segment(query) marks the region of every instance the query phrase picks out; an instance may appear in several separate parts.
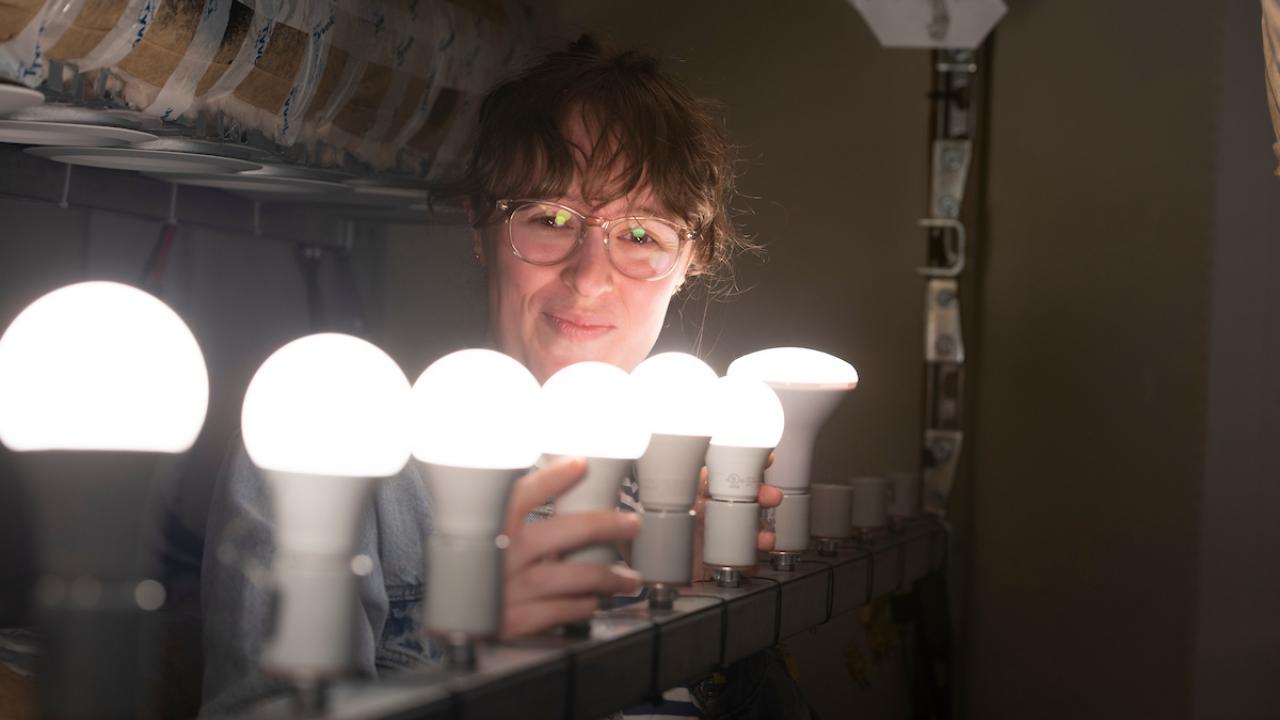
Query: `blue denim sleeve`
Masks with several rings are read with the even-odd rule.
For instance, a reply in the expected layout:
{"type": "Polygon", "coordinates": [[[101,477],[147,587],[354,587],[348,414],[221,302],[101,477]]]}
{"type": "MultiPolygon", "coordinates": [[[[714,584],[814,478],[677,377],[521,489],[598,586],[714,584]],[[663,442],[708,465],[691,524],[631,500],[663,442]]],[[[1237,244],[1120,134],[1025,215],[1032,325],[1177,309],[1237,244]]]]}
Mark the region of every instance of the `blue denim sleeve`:
{"type": "MultiPolygon", "coordinates": [[[[285,684],[264,674],[258,661],[272,628],[273,599],[269,570],[274,555],[270,496],[260,474],[250,460],[238,437],[228,455],[211,500],[201,577],[204,653],[205,661],[201,717],[238,713],[257,703],[284,694],[285,684]]],[[[375,676],[375,639],[386,617],[387,598],[382,579],[372,509],[368,509],[357,552],[371,556],[375,570],[359,582],[363,611],[356,623],[354,669],[357,675],[375,676]]]]}

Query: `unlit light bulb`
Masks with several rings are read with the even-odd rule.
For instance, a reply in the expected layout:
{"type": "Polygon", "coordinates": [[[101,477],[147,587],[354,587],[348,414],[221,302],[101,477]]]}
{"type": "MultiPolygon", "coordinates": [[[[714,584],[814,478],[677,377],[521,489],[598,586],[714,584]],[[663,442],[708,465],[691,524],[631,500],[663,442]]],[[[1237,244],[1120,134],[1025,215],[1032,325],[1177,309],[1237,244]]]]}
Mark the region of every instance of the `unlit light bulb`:
{"type": "Polygon", "coordinates": [[[674,598],[674,586],[692,582],[693,535],[695,519],[692,512],[697,493],[698,477],[706,456],[708,444],[717,427],[719,400],[718,378],[711,368],[693,356],[681,353],[661,353],[642,362],[633,372],[653,434],[648,448],[637,464],[640,501],[643,506],[641,531],[634,544],[633,565],[651,589],[650,602],[657,607],[669,607],[674,598]]]}
{"type": "MultiPolygon", "coordinates": [[[[632,377],[622,370],[607,363],[588,361],[570,365],[553,374],[543,386],[540,398],[540,416],[535,426],[543,436],[542,446],[546,455],[584,457],[588,464],[585,477],[555,500],[556,514],[608,510],[616,507],[622,483],[633,461],[644,453],[650,441],[649,423],[640,408],[642,404],[632,377]]],[[[594,545],[569,554],[565,560],[607,565],[617,559],[617,551],[609,545],[594,545]]]]}
{"type": "Polygon", "coordinates": [[[500,538],[513,483],[540,457],[540,434],[535,428],[540,385],[524,366],[502,353],[481,349],[468,349],[447,355],[426,368],[413,387],[413,455],[423,463],[425,482],[433,504],[434,527],[427,543],[427,590],[425,621],[428,633],[444,642],[447,662],[460,668],[475,665],[475,639],[495,636],[501,629],[503,598],[503,551],[506,538],[500,538]]]}
{"type": "Polygon", "coordinates": [[[273,672],[304,681],[334,677],[350,670],[354,656],[352,623],[359,601],[351,565],[361,524],[377,479],[397,474],[410,456],[409,418],[410,384],[398,365],[380,349],[361,338],[326,332],[301,338],[281,347],[262,364],[248,386],[242,410],[243,439],[250,458],[262,471],[273,501],[275,554],[273,573],[280,603],[273,635],[264,648],[263,665],[273,672]]]}
{"type": "Polygon", "coordinates": [[[157,298],[136,288],[115,282],[95,281],[70,285],[44,295],[21,312],[0,339],[0,440],[13,451],[64,450],[90,450],[180,453],[190,448],[202,427],[208,405],[208,377],[202,353],[191,332],[175,312],[157,298]]]}
{"type": "Polygon", "coordinates": [[[810,497],[809,493],[811,460],[816,435],[845,394],[856,387],[859,377],[852,365],[832,355],[807,348],[784,347],[758,351],[739,358],[728,367],[728,376],[755,378],[768,383],[782,402],[786,418],[786,427],[775,453],[774,464],[765,472],[765,482],[782,490],[784,495],[783,503],[765,513],[775,534],[775,566],[793,568],[796,555],[807,548],[809,540],[810,497]]]}

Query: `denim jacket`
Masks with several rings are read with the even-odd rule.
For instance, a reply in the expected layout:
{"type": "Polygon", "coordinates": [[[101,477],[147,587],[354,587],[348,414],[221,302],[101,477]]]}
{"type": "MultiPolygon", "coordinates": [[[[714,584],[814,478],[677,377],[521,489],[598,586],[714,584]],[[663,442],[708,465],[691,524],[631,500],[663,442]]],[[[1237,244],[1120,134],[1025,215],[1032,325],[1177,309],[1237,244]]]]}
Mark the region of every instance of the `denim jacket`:
{"type": "MultiPolygon", "coordinates": [[[[223,468],[211,502],[201,577],[205,666],[201,717],[241,712],[250,704],[285,691],[285,684],[263,674],[258,661],[271,630],[273,599],[269,586],[269,569],[274,555],[270,495],[261,476],[237,438],[223,468]]],[[[357,580],[361,605],[356,635],[354,667],[357,674],[366,678],[431,662],[436,658],[419,633],[418,620],[423,600],[425,571],[423,541],[431,529],[431,505],[416,464],[411,462],[397,476],[378,482],[365,514],[355,553],[370,557],[373,571],[357,580]]]]}

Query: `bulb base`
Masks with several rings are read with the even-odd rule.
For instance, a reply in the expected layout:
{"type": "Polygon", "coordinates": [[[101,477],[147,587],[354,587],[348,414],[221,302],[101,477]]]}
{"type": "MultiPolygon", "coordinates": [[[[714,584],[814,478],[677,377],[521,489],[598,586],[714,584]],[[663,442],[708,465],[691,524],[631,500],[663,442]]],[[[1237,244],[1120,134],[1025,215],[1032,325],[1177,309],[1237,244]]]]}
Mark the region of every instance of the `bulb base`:
{"type": "Polygon", "coordinates": [[[699,470],[705,463],[710,436],[686,436],[654,433],[645,454],[636,461],[640,503],[648,510],[658,509],[670,511],[692,508],[697,496],[699,470]]]}
{"type": "MultiPolygon", "coordinates": [[[[580,481],[555,500],[555,511],[558,516],[581,512],[611,510],[616,507],[623,480],[632,465],[632,460],[588,457],[586,474],[580,481]]],[[[588,545],[564,556],[565,562],[601,565],[611,565],[621,557],[616,547],[608,543],[588,545]]],[[[565,456],[548,454],[547,459],[553,461],[565,456]]]]}
{"type": "Polygon", "coordinates": [[[667,584],[658,583],[650,586],[648,595],[649,599],[649,608],[657,610],[669,610],[673,608],[674,601],[678,596],[678,592],[676,588],[667,584]]]}
{"type": "Polygon", "coordinates": [[[503,587],[503,552],[494,537],[464,538],[433,534],[427,540],[427,590],[425,610],[425,625],[429,634],[451,642],[454,637],[485,638],[497,635],[501,627],[503,587]]]}
{"type": "Polygon", "coordinates": [[[725,501],[713,498],[704,504],[705,517],[703,559],[704,563],[711,566],[734,567],[745,567],[756,563],[757,535],[760,519],[759,505],[754,502],[739,502],[725,501]]]}
{"type": "Polygon", "coordinates": [[[818,538],[817,551],[820,556],[829,557],[837,555],[840,540],[833,538],[818,538]]]}
{"type": "Polygon", "coordinates": [[[438,639],[443,651],[442,664],[446,670],[458,672],[471,672],[475,670],[477,665],[477,648],[475,639],[463,633],[448,633],[438,639]]]}
{"type": "Polygon", "coordinates": [[[562,626],[562,632],[565,637],[576,638],[580,639],[590,637],[591,631],[591,625],[590,621],[580,621],[578,622],[568,623],[562,626]]]}
{"type": "Polygon", "coordinates": [[[808,549],[809,541],[809,527],[811,496],[807,491],[803,492],[784,490],[784,498],[779,506],[766,510],[763,514],[766,527],[775,533],[774,551],[798,553],[808,549]]]}
{"type": "Polygon", "coordinates": [[[643,580],[649,584],[686,585],[692,581],[693,542],[696,516],[689,510],[678,511],[646,510],[641,515],[642,524],[640,532],[633,545],[633,568],[640,572],[643,580]]]}
{"type": "Polygon", "coordinates": [[[759,448],[726,446],[710,444],[706,454],[706,464],[708,471],[708,489],[711,496],[719,500],[752,501],[756,500],[765,469],[765,465],[772,448],[759,448]]]}
{"type": "Polygon", "coordinates": [[[727,588],[737,588],[742,586],[742,574],[738,569],[730,567],[718,567],[712,569],[712,576],[718,587],[727,588]]]}
{"type": "Polygon", "coordinates": [[[277,556],[273,571],[277,608],[275,625],[272,636],[263,651],[262,666],[271,675],[287,678],[298,686],[312,685],[322,680],[340,677],[350,671],[356,637],[352,619],[359,603],[355,579],[347,556],[317,557],[287,555],[277,556]]]}
{"type": "Polygon", "coordinates": [[[812,535],[819,538],[848,538],[852,536],[852,517],[854,497],[853,487],[847,484],[837,484],[815,483],[809,488],[812,495],[810,525],[812,535]]]}
{"type": "Polygon", "coordinates": [[[774,552],[771,557],[771,565],[774,570],[782,572],[793,572],[798,568],[799,553],[792,553],[774,552]]]}

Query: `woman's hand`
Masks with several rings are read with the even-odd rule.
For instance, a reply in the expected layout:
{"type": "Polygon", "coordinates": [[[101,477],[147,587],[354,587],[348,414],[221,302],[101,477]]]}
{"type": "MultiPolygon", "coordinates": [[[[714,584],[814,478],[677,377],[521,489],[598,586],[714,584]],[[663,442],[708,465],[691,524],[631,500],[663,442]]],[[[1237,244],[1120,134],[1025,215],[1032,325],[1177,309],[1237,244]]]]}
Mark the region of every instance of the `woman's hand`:
{"type": "MultiPolygon", "coordinates": [[[[704,466],[700,474],[697,499],[694,508],[696,519],[694,538],[693,576],[695,581],[708,579],[702,561],[704,538],[705,515],[704,511],[705,503],[709,499],[708,474],[707,468],[704,466]]],[[[762,482],[759,487],[756,501],[762,509],[772,508],[781,504],[784,496],[782,491],[772,486],[766,485],[762,482]]],[[[775,540],[774,532],[760,529],[757,534],[757,548],[761,551],[773,550],[775,540]]],[[[770,452],[764,468],[769,468],[773,464],[774,454],[770,452]]]]}
{"type": "Polygon", "coordinates": [[[582,478],[586,469],[586,460],[574,458],[557,461],[520,479],[516,484],[508,507],[506,533],[510,543],[506,551],[505,602],[502,637],[508,639],[536,633],[560,625],[589,619],[599,605],[599,597],[623,593],[635,593],[641,585],[639,573],[620,565],[605,566],[561,561],[560,557],[568,552],[592,543],[617,543],[633,539],[639,533],[640,519],[637,514],[609,510],[556,515],[540,521],[527,522],[526,517],[537,506],[563,493],[582,478]]]}

